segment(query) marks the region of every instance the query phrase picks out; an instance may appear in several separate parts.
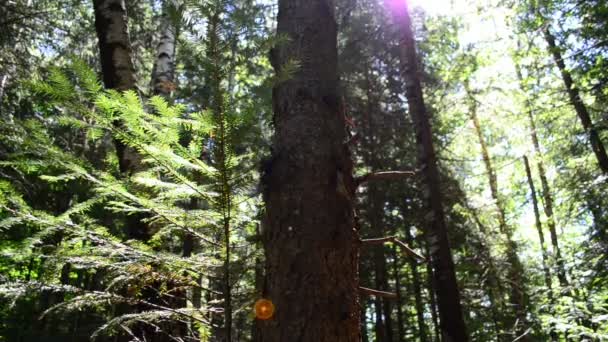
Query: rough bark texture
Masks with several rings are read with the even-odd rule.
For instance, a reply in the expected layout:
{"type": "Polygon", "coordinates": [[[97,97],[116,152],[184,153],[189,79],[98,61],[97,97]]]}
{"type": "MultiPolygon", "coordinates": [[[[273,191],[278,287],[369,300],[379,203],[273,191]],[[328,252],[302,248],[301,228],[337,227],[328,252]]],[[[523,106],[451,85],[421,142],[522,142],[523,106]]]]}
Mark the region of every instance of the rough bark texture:
{"type": "Polygon", "coordinates": [[[574,109],[589,137],[592,149],[598,161],[599,166],[604,174],[608,174],[608,156],[603,143],[600,138],[599,134],[593,123],[588,110],[581,97],[579,89],[575,85],[571,75],[566,66],[562,56],[560,48],[557,46],[555,36],[550,32],[549,28],[545,28],[544,33],[545,39],[548,45],[549,50],[560,72],[569,97],[570,102],[574,109]]]}
{"type": "Polygon", "coordinates": [[[175,57],[177,33],[177,27],[173,22],[171,15],[171,6],[168,1],[165,1],[162,15],[160,19],[159,33],[160,35],[156,50],[156,55],[152,75],[152,87],[154,95],[160,95],[166,99],[170,98],[172,93],[175,89],[175,82],[174,78],[175,66],[175,57]]]}
{"type": "Polygon", "coordinates": [[[290,79],[275,86],[273,90],[274,124],[276,129],[271,160],[266,163],[263,179],[266,214],[263,236],[266,258],[265,295],[277,307],[272,320],[260,321],[260,341],[358,342],[360,338],[358,286],[358,263],[359,239],[354,223],[353,205],[354,187],[350,154],[345,144],[346,134],[338,89],[337,60],[337,32],[331,0],[279,0],[277,33],[289,36],[290,41],[275,48],[271,54],[271,61],[277,73],[287,61],[296,60],[300,66],[290,79]]]}
{"type": "Polygon", "coordinates": [[[520,341],[526,341],[527,337],[524,334],[527,328],[527,324],[526,314],[528,298],[524,284],[523,267],[517,253],[518,247],[513,237],[513,229],[508,224],[506,220],[505,207],[499,192],[497,178],[477,114],[477,102],[469,88],[468,83],[465,83],[465,88],[469,97],[469,114],[473,123],[478,139],[481,148],[482,158],[484,162],[489,183],[491,195],[498,215],[499,231],[505,236],[506,244],[506,254],[508,265],[507,275],[511,291],[510,296],[510,304],[513,310],[514,314],[507,323],[506,328],[514,327],[515,338],[520,337],[520,341]]]}
{"type": "MultiPolygon", "coordinates": [[[[104,86],[108,89],[115,89],[120,91],[133,90],[136,86],[135,70],[132,60],[132,53],[128,30],[126,6],[124,0],[94,0],[95,26],[97,32],[104,86]]],[[[118,140],[114,140],[119,163],[119,168],[121,173],[126,173],[131,171],[138,162],[139,159],[136,152],[118,140]]]]}
{"type": "Polygon", "coordinates": [[[406,84],[406,95],[408,102],[410,115],[414,124],[418,149],[418,162],[422,170],[424,192],[427,203],[427,235],[430,246],[430,255],[433,267],[434,284],[437,295],[441,334],[444,342],[462,342],[468,340],[460,302],[460,296],[445,221],[440,177],[434,147],[430,119],[424,102],[421,83],[417,65],[418,61],[411,22],[406,2],[388,2],[389,7],[400,30],[402,41],[400,60],[402,71],[406,84]]]}

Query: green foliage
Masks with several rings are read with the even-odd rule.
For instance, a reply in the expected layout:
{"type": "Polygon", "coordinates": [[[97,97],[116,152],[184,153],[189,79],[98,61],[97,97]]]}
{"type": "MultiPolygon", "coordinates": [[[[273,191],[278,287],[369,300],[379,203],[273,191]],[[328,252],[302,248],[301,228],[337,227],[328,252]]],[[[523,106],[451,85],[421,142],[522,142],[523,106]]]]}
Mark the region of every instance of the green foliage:
{"type": "MultiPolygon", "coordinates": [[[[231,129],[212,135],[223,127],[236,127],[237,123],[208,112],[186,113],[183,105],[169,106],[160,96],[144,101],[134,92],[103,91],[93,73],[79,61],[65,70],[53,69],[47,81],[34,83],[33,88],[46,102],[46,111],[40,112],[39,119],[16,120],[2,123],[1,146],[10,150],[1,165],[12,181],[1,181],[0,226],[4,236],[20,236],[22,231],[29,231],[23,238],[9,239],[3,245],[3,267],[2,294],[18,300],[37,288],[26,280],[55,287],[57,293],[71,298],[48,308],[44,315],[57,315],[61,312],[96,311],[121,305],[146,307],[145,311],[111,317],[104,311],[99,313],[110,320],[92,335],[129,333],[131,325],[144,321],[153,324],[170,321],[196,320],[208,325],[204,318],[213,307],[176,308],[147,301],[168,295],[178,287],[185,289],[197,286],[192,280],[211,271],[222,263],[222,259],[207,250],[222,245],[223,241],[216,238],[226,215],[230,215],[233,225],[237,228],[252,218],[239,209],[256,197],[250,197],[251,177],[243,170],[244,160],[230,151],[231,129]],[[142,169],[126,177],[118,176],[115,162],[107,158],[109,138],[118,139],[141,154],[142,169]],[[81,142],[101,147],[94,155],[68,149],[52,134],[60,126],[80,133],[81,142]],[[145,214],[145,223],[151,234],[149,242],[127,239],[121,218],[145,214]],[[204,248],[188,257],[177,256],[163,242],[187,235],[192,236],[204,248]],[[47,187],[49,197],[65,203],[63,207],[54,209],[51,203],[33,202],[24,195],[38,187],[47,187]],[[26,260],[37,260],[45,271],[35,276],[18,271],[26,260]],[[193,138],[186,147],[180,144],[180,136],[185,130],[193,138]],[[95,278],[96,283],[84,287],[82,271],[95,278]],[[67,267],[69,278],[56,279],[61,267],[67,267]],[[154,288],[160,293],[149,298],[141,293],[154,288]],[[107,161],[98,169],[91,157],[107,161]],[[213,144],[225,146],[223,151],[209,151],[213,144]],[[224,163],[217,163],[218,152],[227,156],[224,163]],[[190,207],[186,203],[209,203],[202,207],[190,207]],[[205,159],[200,156],[212,152],[213,156],[205,159]],[[226,202],[239,204],[226,206],[226,202]]],[[[47,291],[38,287],[39,294],[47,291]]]]}

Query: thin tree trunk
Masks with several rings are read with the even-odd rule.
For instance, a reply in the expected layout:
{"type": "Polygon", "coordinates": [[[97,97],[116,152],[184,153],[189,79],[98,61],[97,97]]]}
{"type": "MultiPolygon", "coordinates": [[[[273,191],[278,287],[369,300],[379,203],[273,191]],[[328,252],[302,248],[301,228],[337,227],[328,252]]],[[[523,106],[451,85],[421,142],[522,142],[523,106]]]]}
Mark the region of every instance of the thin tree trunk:
{"type": "Polygon", "coordinates": [[[365,298],[361,298],[361,306],[360,310],[361,310],[360,314],[361,326],[362,337],[361,338],[361,342],[369,342],[368,332],[367,327],[367,314],[366,316],[367,301],[365,298]]]}
{"type": "MultiPolygon", "coordinates": [[[[364,147],[368,152],[364,159],[366,163],[374,173],[380,169],[380,162],[378,156],[376,134],[374,118],[375,109],[376,109],[372,93],[372,88],[369,70],[370,69],[366,68],[366,102],[367,108],[365,116],[365,120],[364,133],[367,138],[364,142],[364,147]]],[[[391,305],[390,300],[382,297],[376,297],[374,302],[376,313],[375,332],[377,341],[393,342],[392,328],[391,305]]],[[[384,202],[381,192],[377,184],[369,184],[367,191],[367,204],[369,220],[372,230],[376,234],[383,237],[386,232],[382,220],[383,211],[382,204],[384,202]]],[[[384,246],[378,246],[373,252],[375,284],[376,289],[385,291],[389,290],[386,256],[384,246]]]]}
{"type": "Polygon", "coordinates": [[[560,72],[571,104],[574,108],[576,113],[589,137],[592,149],[598,162],[600,168],[604,174],[608,174],[608,157],[606,150],[597,130],[593,123],[587,107],[581,97],[578,87],[575,85],[571,75],[566,66],[562,56],[561,49],[557,46],[555,37],[551,32],[548,26],[544,30],[544,36],[549,48],[549,52],[552,54],[554,61],[560,72]]]}
{"type": "Polygon", "coordinates": [[[391,249],[393,261],[393,271],[395,279],[395,290],[397,294],[396,307],[397,305],[397,332],[398,336],[396,340],[398,342],[405,342],[405,325],[404,314],[402,309],[403,305],[401,286],[400,263],[399,264],[398,254],[394,245],[392,249],[391,249]]]}
{"type": "MultiPolygon", "coordinates": [[[[429,295],[429,305],[431,314],[431,318],[433,323],[433,341],[438,342],[442,341],[440,321],[437,308],[436,291],[435,281],[436,277],[431,263],[427,263],[426,269],[427,275],[427,284],[426,284],[429,295]]],[[[425,243],[425,247],[426,255],[429,255],[430,251],[428,243],[425,243]]]]}
{"type": "Polygon", "coordinates": [[[168,100],[175,89],[175,60],[176,42],[178,35],[178,25],[175,25],[171,16],[171,12],[175,10],[172,6],[171,1],[165,0],[163,4],[163,10],[160,21],[159,31],[160,35],[156,50],[156,54],[152,74],[152,87],[154,95],[159,95],[168,100]]]}
{"type": "MultiPolygon", "coordinates": [[[[393,342],[392,325],[391,310],[390,301],[393,299],[382,298],[378,296],[375,301],[376,315],[376,340],[378,341],[393,342]]],[[[386,262],[386,256],[384,252],[384,246],[378,246],[374,252],[375,280],[376,289],[387,291],[389,290],[388,285],[386,262]]],[[[383,230],[379,229],[380,235],[383,235],[383,230]]]]}
{"type": "Polygon", "coordinates": [[[416,135],[416,140],[418,147],[418,163],[422,170],[425,197],[427,209],[428,229],[427,236],[430,246],[431,253],[430,257],[433,265],[441,328],[441,334],[445,342],[457,341],[462,342],[469,340],[467,334],[460,302],[460,296],[445,221],[440,176],[434,149],[431,125],[424,101],[418,67],[418,60],[413,32],[406,2],[394,2],[388,1],[388,5],[393,12],[395,22],[399,27],[402,41],[400,59],[402,71],[406,85],[406,95],[416,135]]]}
{"type": "MultiPolygon", "coordinates": [[[[496,341],[501,341],[502,333],[505,326],[504,315],[505,306],[502,294],[503,292],[503,287],[500,282],[497,270],[490,250],[484,241],[480,241],[480,249],[482,258],[486,260],[488,264],[487,277],[487,281],[484,281],[488,295],[492,317],[495,327],[496,341]]],[[[488,236],[488,230],[479,218],[477,212],[469,206],[466,197],[464,201],[466,209],[471,214],[481,233],[484,237],[488,236]]]]}
{"type": "MultiPolygon", "coordinates": [[[[422,294],[421,289],[422,289],[420,277],[418,270],[418,264],[416,260],[412,258],[408,258],[408,261],[412,275],[412,280],[415,303],[417,321],[418,329],[418,334],[420,341],[425,342],[430,342],[428,335],[428,328],[426,325],[424,317],[424,304],[422,298],[422,294]]],[[[405,241],[408,246],[413,247],[414,245],[414,240],[410,231],[409,227],[406,227],[405,232],[405,241]]],[[[429,291],[433,291],[431,288],[429,291]]]]}
{"type": "MultiPolygon", "coordinates": [[[[537,166],[541,182],[542,194],[544,200],[543,205],[544,212],[547,218],[547,225],[549,229],[553,253],[556,259],[558,268],[557,273],[558,279],[562,287],[567,287],[569,283],[566,276],[565,264],[561,252],[559,245],[553,208],[553,198],[549,183],[547,178],[543,160],[543,155],[540,146],[533,110],[533,105],[527,95],[525,103],[530,127],[530,135],[533,145],[537,162],[537,166]]],[[[522,92],[526,93],[526,87],[524,83],[521,68],[518,63],[515,63],[516,73],[519,81],[519,85],[522,92]]]]}
{"type": "MultiPolygon", "coordinates": [[[[545,241],[543,232],[535,186],[533,180],[528,159],[525,155],[523,157],[525,169],[530,190],[535,218],[535,225],[538,233],[542,257],[542,264],[545,281],[548,291],[548,297],[552,308],[554,306],[555,302],[553,291],[552,281],[550,271],[548,265],[548,258],[545,246],[545,241]]],[[[558,336],[553,328],[555,326],[552,324],[551,334],[550,332],[551,341],[558,342],[558,336]]]]}
{"type": "Polygon", "coordinates": [[[289,341],[316,342],[358,342],[360,338],[359,316],[358,269],[359,239],[354,222],[353,198],[356,191],[352,174],[353,166],[348,147],[342,143],[346,140],[345,119],[341,109],[341,97],[338,91],[337,58],[337,31],[332,2],[325,0],[279,0],[277,32],[291,39],[271,52],[271,62],[278,73],[288,61],[297,60],[300,66],[290,79],[275,86],[273,96],[275,133],[272,158],[268,163],[263,180],[266,211],[263,237],[266,256],[265,295],[275,304],[276,312],[272,320],[260,321],[260,341],[269,342],[289,341]]]}
{"type": "Polygon", "coordinates": [[[542,257],[542,261],[543,271],[545,278],[545,283],[549,290],[549,296],[552,297],[551,288],[552,290],[552,284],[551,275],[548,266],[548,259],[547,252],[545,246],[545,241],[543,232],[535,186],[533,180],[531,172],[528,158],[524,154],[523,159],[528,183],[530,190],[533,207],[533,211],[535,216],[535,224],[539,238],[540,245],[542,257]]]}
{"type": "Polygon", "coordinates": [[[528,298],[525,287],[523,273],[523,267],[517,253],[517,245],[513,238],[513,229],[507,224],[504,204],[498,190],[497,178],[477,114],[477,101],[469,88],[468,82],[465,82],[465,86],[469,99],[469,114],[473,123],[479,142],[481,148],[482,158],[484,162],[489,183],[492,198],[496,207],[500,232],[505,235],[507,259],[509,263],[509,267],[507,272],[511,290],[510,297],[510,303],[514,310],[514,316],[508,324],[514,327],[514,332],[518,335],[514,338],[522,337],[519,339],[524,342],[528,338],[524,335],[528,324],[526,316],[528,298]]]}
{"type": "Polygon", "coordinates": [[[232,252],[231,239],[232,189],[229,182],[232,177],[230,167],[228,137],[228,128],[226,124],[224,97],[225,91],[222,86],[224,72],[221,63],[220,37],[219,33],[221,13],[220,9],[216,9],[209,23],[209,32],[208,53],[213,64],[210,74],[212,85],[211,109],[217,123],[217,136],[215,144],[213,164],[218,171],[218,186],[217,191],[220,197],[217,201],[222,217],[222,230],[224,250],[223,261],[224,261],[222,278],[223,306],[224,312],[223,341],[232,342],[232,327],[233,323],[232,298],[231,256],[232,252]]]}

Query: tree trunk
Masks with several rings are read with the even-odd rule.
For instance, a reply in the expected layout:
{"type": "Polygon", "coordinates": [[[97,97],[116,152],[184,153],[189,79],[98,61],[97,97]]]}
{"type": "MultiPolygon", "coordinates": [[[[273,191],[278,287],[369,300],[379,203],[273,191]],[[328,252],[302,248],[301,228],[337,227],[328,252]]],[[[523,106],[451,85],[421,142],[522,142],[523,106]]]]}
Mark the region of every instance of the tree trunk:
{"type": "MultiPolygon", "coordinates": [[[[530,135],[537,160],[537,166],[541,182],[542,194],[544,200],[543,205],[544,212],[547,218],[547,225],[549,229],[553,253],[556,259],[558,268],[557,273],[558,279],[562,287],[567,287],[569,283],[566,276],[565,264],[561,252],[559,245],[553,209],[553,196],[548,181],[543,161],[543,157],[539,142],[532,104],[528,96],[526,94],[526,109],[528,116],[530,127],[530,135]]],[[[526,89],[519,64],[515,62],[515,67],[521,91],[526,93],[526,89]]]]}
{"type": "Polygon", "coordinates": [[[401,288],[401,277],[400,273],[401,266],[399,262],[399,256],[396,249],[395,245],[391,250],[391,254],[393,259],[393,263],[392,263],[395,280],[395,289],[397,296],[396,304],[397,310],[397,333],[398,335],[396,341],[401,342],[405,342],[405,325],[403,309],[403,300],[401,288]]]}
{"type": "MultiPolygon", "coordinates": [[[[433,342],[438,342],[442,341],[440,324],[438,315],[436,295],[435,294],[436,290],[435,281],[435,277],[433,269],[431,263],[426,263],[426,268],[427,278],[426,285],[429,295],[429,304],[431,313],[431,317],[433,324],[433,342]]],[[[429,255],[430,251],[428,243],[425,243],[425,249],[426,255],[429,255]]]]}
{"type": "MultiPolygon", "coordinates": [[[[548,265],[548,258],[545,246],[545,242],[540,215],[536,191],[531,172],[529,162],[527,156],[524,155],[523,158],[528,182],[530,190],[535,218],[535,225],[538,233],[542,257],[542,264],[545,281],[548,291],[548,296],[551,306],[551,310],[555,303],[554,297],[553,295],[552,280],[548,265]]],[[[551,329],[551,341],[558,342],[558,337],[554,329],[551,329]]]]}
{"type": "MultiPolygon", "coordinates": [[[[417,321],[418,329],[418,334],[420,341],[425,342],[430,342],[428,335],[428,328],[426,325],[424,317],[424,304],[422,298],[421,286],[421,282],[419,273],[418,268],[418,264],[416,260],[412,258],[408,258],[408,262],[412,273],[412,280],[415,303],[417,321]]],[[[410,228],[406,226],[405,231],[405,241],[408,246],[413,247],[414,245],[414,240],[411,233],[410,228]]]]}
{"type": "Polygon", "coordinates": [[[331,0],[279,0],[277,34],[289,36],[290,40],[271,51],[271,61],[278,74],[284,64],[291,61],[298,61],[299,67],[289,80],[276,85],[273,91],[273,100],[275,133],[272,159],[267,163],[263,182],[266,211],[263,236],[266,259],[265,296],[275,304],[276,312],[271,320],[257,322],[260,326],[260,341],[345,342],[356,342],[360,341],[358,278],[359,237],[354,224],[353,201],[355,189],[352,173],[353,166],[348,147],[343,143],[346,139],[345,121],[338,89],[337,60],[337,29],[331,0]]]}
{"type": "Polygon", "coordinates": [[[171,15],[172,10],[174,10],[170,1],[164,1],[162,15],[160,19],[159,33],[160,35],[156,50],[156,54],[152,74],[152,84],[153,94],[161,96],[168,100],[175,89],[175,60],[176,42],[178,34],[178,26],[174,24],[171,15]]]}
{"type": "Polygon", "coordinates": [[[570,73],[567,69],[559,47],[557,46],[555,37],[547,26],[544,30],[544,36],[549,48],[549,52],[552,54],[554,61],[560,72],[571,104],[574,108],[576,113],[589,137],[592,149],[597,159],[600,168],[604,174],[608,174],[608,157],[606,150],[597,130],[594,125],[591,118],[587,107],[580,96],[580,92],[574,82],[570,73]]]}
{"type": "MultiPolygon", "coordinates": [[[[135,90],[136,86],[135,70],[132,60],[132,54],[128,28],[128,20],[125,0],[94,0],[95,25],[98,41],[103,81],[106,88],[120,91],[135,90]]],[[[114,142],[119,166],[119,170],[122,175],[126,175],[135,171],[140,163],[141,158],[136,151],[115,137],[114,142]]],[[[142,221],[142,215],[130,215],[126,218],[127,234],[129,238],[144,241],[150,237],[147,227],[142,221]]],[[[114,124],[120,128],[122,124],[118,119],[114,124]]]]}
{"type": "Polygon", "coordinates": [[[361,342],[369,342],[369,339],[367,327],[367,319],[366,315],[367,301],[364,297],[361,300],[361,306],[360,310],[361,310],[360,314],[361,326],[361,342]]]}
{"type": "MultiPolygon", "coordinates": [[[[378,157],[377,147],[379,138],[377,134],[374,118],[375,111],[377,107],[372,92],[372,87],[369,69],[366,65],[366,109],[363,131],[367,139],[362,142],[363,146],[368,153],[364,157],[364,161],[371,170],[373,172],[379,171],[381,163],[378,157]]],[[[379,236],[383,236],[387,233],[383,221],[383,206],[384,200],[382,193],[377,184],[369,184],[367,188],[367,201],[366,205],[371,231],[379,236]]],[[[390,299],[383,298],[378,296],[374,301],[376,315],[375,320],[375,329],[376,341],[393,342],[392,326],[391,307],[390,299]]],[[[384,246],[380,246],[375,248],[373,253],[375,288],[380,290],[389,291],[386,255],[384,246]]]]}
{"type": "MultiPolygon", "coordinates": [[[[492,315],[492,319],[495,327],[496,341],[501,341],[502,332],[506,326],[504,319],[505,315],[504,314],[505,309],[504,300],[502,295],[503,291],[503,287],[500,281],[493,257],[489,248],[484,241],[480,241],[480,250],[481,258],[486,260],[488,264],[487,275],[487,281],[483,281],[487,291],[490,304],[490,310],[492,315]]],[[[465,207],[470,214],[471,214],[481,233],[484,237],[488,236],[488,230],[481,221],[475,209],[469,206],[466,197],[464,200],[465,207]]]]}
{"type": "MultiPolygon", "coordinates": [[[[383,298],[378,296],[375,298],[376,320],[376,341],[393,342],[392,325],[391,308],[390,301],[394,299],[383,298]]],[[[384,291],[388,291],[388,277],[386,263],[386,256],[384,250],[384,246],[378,246],[374,252],[374,260],[375,288],[384,291]]],[[[381,229],[374,229],[374,231],[378,231],[382,237],[383,230],[381,229]]]]}
{"type": "MultiPolygon", "coordinates": [[[[132,60],[132,54],[127,22],[127,13],[124,0],[94,0],[95,26],[98,38],[102,74],[104,84],[107,89],[115,89],[120,91],[133,90],[136,88],[135,70],[132,60]]],[[[132,172],[134,168],[139,162],[139,158],[134,150],[128,147],[121,141],[115,138],[114,142],[118,158],[120,173],[132,172]]]]}
{"type": "Polygon", "coordinates": [[[433,265],[440,320],[441,332],[444,341],[449,342],[455,341],[464,342],[468,339],[460,302],[460,297],[445,220],[441,189],[441,182],[434,147],[430,119],[426,110],[418,68],[418,61],[411,23],[406,2],[388,2],[396,23],[399,27],[402,40],[400,59],[402,71],[406,84],[406,95],[409,106],[409,110],[414,126],[418,148],[418,163],[422,170],[424,188],[423,193],[426,198],[428,226],[427,236],[430,246],[431,253],[430,257],[433,265]]]}
{"type": "Polygon", "coordinates": [[[509,264],[507,274],[511,289],[510,298],[510,304],[514,311],[514,315],[506,327],[512,326],[515,327],[514,333],[516,334],[515,338],[522,336],[521,341],[526,341],[527,339],[524,334],[527,324],[526,314],[528,298],[525,287],[523,273],[523,267],[517,253],[517,245],[513,238],[513,229],[507,224],[504,204],[498,190],[497,176],[495,171],[493,165],[477,114],[477,101],[474,97],[469,87],[468,82],[465,82],[465,87],[469,100],[469,114],[473,123],[479,142],[481,148],[482,158],[484,162],[489,183],[492,198],[496,207],[500,232],[505,235],[507,260],[509,264]]]}

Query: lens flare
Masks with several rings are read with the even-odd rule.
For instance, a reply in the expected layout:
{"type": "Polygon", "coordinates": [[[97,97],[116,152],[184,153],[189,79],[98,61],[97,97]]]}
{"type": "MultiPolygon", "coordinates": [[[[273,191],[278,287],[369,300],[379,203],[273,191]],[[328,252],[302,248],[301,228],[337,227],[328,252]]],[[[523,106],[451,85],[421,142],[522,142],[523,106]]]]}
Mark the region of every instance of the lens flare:
{"type": "Polygon", "coordinates": [[[258,300],[257,300],[254,306],[254,310],[255,316],[258,319],[263,320],[267,320],[273,317],[275,309],[274,305],[270,300],[266,299],[260,299],[258,300]]]}

